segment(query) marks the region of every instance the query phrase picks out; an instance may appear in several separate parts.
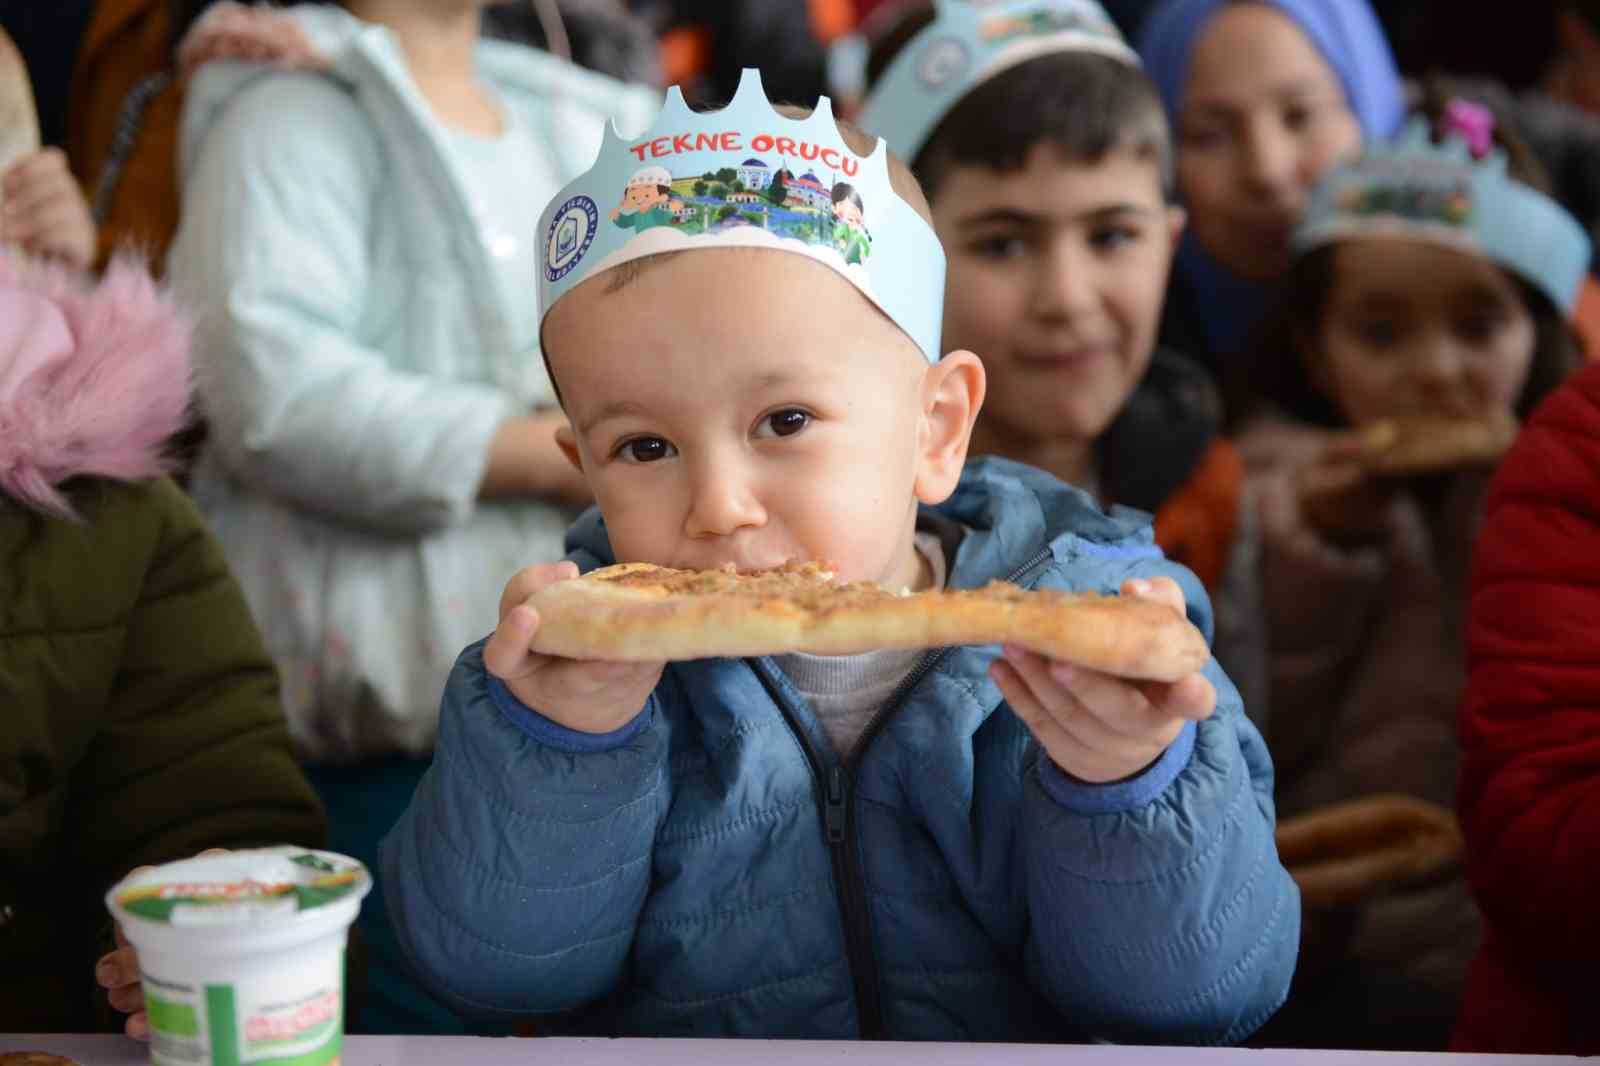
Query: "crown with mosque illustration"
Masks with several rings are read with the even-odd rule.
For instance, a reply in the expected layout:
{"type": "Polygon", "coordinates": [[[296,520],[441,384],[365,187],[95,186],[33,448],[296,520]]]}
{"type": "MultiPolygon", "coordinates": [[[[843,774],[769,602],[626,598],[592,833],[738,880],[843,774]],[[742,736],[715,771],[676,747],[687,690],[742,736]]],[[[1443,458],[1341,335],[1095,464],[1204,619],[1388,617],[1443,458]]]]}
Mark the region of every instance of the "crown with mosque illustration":
{"type": "Polygon", "coordinates": [[[860,122],[866,129],[885,138],[893,151],[909,161],[914,159],[949,112],[973,90],[1007,70],[1037,58],[1057,53],[1086,52],[1107,56],[1137,67],[1140,60],[1097,0],[936,0],[934,21],[914,35],[884,71],[865,102],[860,122]]]}
{"type": "Polygon", "coordinates": [[[731,247],[761,248],[804,256],[839,273],[893,320],[933,363],[939,360],[946,257],[932,228],[891,186],[886,145],[879,139],[871,155],[861,156],[844,141],[825,96],[809,116],[792,119],[773,110],[756,70],[745,70],[734,98],[723,110],[693,112],[674,86],[652,127],[636,138],[623,138],[611,125],[594,166],[558,194],[541,217],[540,299],[544,315],[576,285],[626,263],[664,253],[731,247]]]}
{"type": "Polygon", "coordinates": [[[1469,144],[1475,130],[1454,131],[1436,144],[1428,121],[1415,119],[1396,142],[1372,147],[1356,161],[1334,169],[1318,186],[1292,240],[1297,255],[1333,243],[1368,237],[1420,240],[1484,256],[1534,285],[1563,311],[1571,312],[1590,261],[1591,241],[1574,218],[1553,199],[1508,175],[1506,154],[1484,138],[1481,144],[1469,144]]]}

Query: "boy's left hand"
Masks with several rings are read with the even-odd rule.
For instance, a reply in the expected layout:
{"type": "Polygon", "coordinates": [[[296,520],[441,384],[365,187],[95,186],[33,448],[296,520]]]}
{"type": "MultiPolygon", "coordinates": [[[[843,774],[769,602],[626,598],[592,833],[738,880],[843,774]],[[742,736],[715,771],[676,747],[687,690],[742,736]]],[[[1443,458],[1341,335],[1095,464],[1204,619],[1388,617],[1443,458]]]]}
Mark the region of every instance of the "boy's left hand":
{"type": "MultiPolygon", "coordinates": [[[[1216,690],[1202,674],[1193,674],[1174,683],[1131,681],[1054,660],[1014,647],[1005,648],[1004,658],[993,663],[990,672],[1009,704],[1058,767],[1074,779],[1093,784],[1116,782],[1138,774],[1155,762],[1176,739],[1187,722],[1207,719],[1216,709],[1216,690]]],[[[1120,594],[1142,597],[1185,611],[1182,589],[1168,578],[1124,582],[1120,594]]]]}
{"type": "Polygon", "coordinates": [[[0,243],[14,243],[35,257],[56,260],[76,270],[86,270],[93,264],[97,249],[97,231],[88,204],[68,166],[66,157],[58,148],[47,148],[16,163],[0,179],[0,243]]]}

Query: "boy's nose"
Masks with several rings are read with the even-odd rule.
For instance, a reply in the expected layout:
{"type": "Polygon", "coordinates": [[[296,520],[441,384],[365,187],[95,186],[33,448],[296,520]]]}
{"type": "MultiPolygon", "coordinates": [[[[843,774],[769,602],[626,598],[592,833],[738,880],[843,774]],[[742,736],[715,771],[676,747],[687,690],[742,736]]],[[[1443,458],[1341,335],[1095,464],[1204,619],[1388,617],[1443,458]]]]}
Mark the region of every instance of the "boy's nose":
{"type": "Polygon", "coordinates": [[[695,473],[690,509],[686,521],[686,534],[692,537],[730,536],[742,529],[758,527],[765,523],[766,513],[748,480],[730,463],[706,463],[695,473]]]}
{"type": "Polygon", "coordinates": [[[1079,255],[1067,240],[1052,241],[1041,258],[1039,271],[1034,282],[1030,308],[1036,316],[1044,318],[1067,319],[1089,312],[1095,304],[1095,291],[1085,257],[1079,255]]]}

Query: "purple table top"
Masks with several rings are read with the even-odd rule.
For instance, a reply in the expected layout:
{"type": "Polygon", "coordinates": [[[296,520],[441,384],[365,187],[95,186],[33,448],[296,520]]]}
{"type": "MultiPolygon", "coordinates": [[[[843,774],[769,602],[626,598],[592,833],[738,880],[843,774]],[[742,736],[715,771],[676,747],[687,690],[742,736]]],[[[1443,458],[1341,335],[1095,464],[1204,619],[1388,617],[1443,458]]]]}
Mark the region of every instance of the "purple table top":
{"type": "MultiPolygon", "coordinates": [[[[411,1037],[346,1037],[342,1066],[625,1066],[885,1066],[1133,1066],[1220,1066],[1240,1063],[1255,1066],[1481,1066],[1497,1063],[1550,1066],[1579,1059],[1499,1056],[1462,1056],[1347,1052],[1210,1050],[1166,1048],[994,1045],[772,1042],[758,1041],[497,1039],[411,1037]]],[[[147,1066],[146,1048],[119,1035],[0,1035],[0,1051],[37,1050],[70,1057],[87,1066],[147,1066]]]]}

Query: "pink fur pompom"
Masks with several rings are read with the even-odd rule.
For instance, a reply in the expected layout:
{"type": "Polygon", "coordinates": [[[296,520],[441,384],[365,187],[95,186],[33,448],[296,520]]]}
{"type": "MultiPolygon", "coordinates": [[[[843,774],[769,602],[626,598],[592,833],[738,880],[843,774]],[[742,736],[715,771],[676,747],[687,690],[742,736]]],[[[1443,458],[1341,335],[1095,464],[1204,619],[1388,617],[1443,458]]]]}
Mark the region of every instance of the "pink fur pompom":
{"type": "Polygon", "coordinates": [[[138,261],[119,258],[96,284],[66,269],[0,255],[0,493],[36,510],[65,518],[74,514],[60,488],[65,481],[81,476],[133,481],[155,477],[170,470],[165,444],[185,423],[190,391],[190,322],[138,261]]]}

